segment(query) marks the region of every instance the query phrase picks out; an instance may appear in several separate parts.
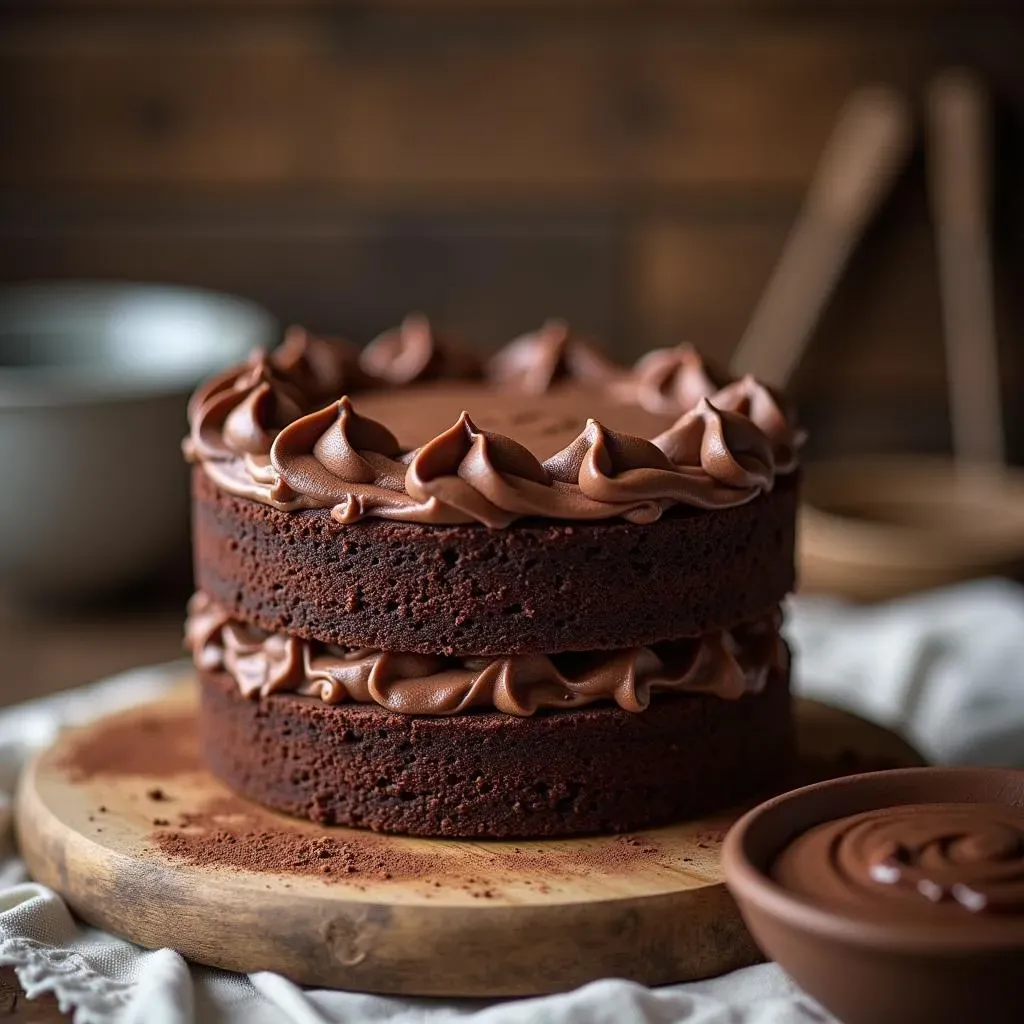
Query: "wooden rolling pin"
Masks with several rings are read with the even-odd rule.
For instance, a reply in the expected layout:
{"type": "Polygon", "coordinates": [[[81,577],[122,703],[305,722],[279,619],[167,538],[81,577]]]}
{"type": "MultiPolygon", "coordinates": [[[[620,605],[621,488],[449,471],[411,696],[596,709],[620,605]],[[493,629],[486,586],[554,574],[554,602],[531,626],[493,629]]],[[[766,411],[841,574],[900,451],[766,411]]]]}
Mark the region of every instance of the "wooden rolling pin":
{"type": "Polygon", "coordinates": [[[988,106],[982,85],[966,71],[951,70],[937,77],[929,86],[927,100],[929,189],[935,223],[946,354],[950,412],[956,461],[965,466],[999,468],[1005,460],[988,216],[990,173],[988,129],[988,106]]]}
{"type": "Polygon", "coordinates": [[[887,87],[873,86],[856,91],[843,106],[839,119],[820,161],[810,189],[776,267],[732,359],[732,371],[738,375],[749,373],[781,387],[785,385],[802,355],[820,315],[854,247],[906,161],[912,145],[913,125],[909,106],[901,95],[887,87]]]}

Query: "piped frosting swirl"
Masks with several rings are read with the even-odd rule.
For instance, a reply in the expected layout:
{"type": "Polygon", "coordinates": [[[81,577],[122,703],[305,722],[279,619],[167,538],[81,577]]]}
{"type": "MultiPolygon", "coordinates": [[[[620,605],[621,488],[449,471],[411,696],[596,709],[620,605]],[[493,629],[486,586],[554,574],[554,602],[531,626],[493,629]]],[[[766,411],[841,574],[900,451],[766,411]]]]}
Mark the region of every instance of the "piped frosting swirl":
{"type": "Polygon", "coordinates": [[[286,332],[282,342],[271,356],[273,368],[293,384],[304,397],[306,404],[317,404],[367,385],[369,379],[360,366],[360,352],[356,346],[344,339],[320,337],[300,326],[291,326],[286,332]]]}
{"type": "Polygon", "coordinates": [[[558,319],[549,319],[536,331],[521,336],[511,342],[489,360],[486,373],[494,382],[517,389],[526,394],[540,394],[549,390],[555,385],[568,380],[595,383],[608,383],[623,376],[624,371],[605,357],[594,343],[572,331],[565,321],[558,319]]]}
{"type": "Polygon", "coordinates": [[[360,367],[372,379],[398,386],[407,385],[417,381],[437,379],[474,379],[482,375],[482,362],[473,354],[450,339],[439,336],[423,314],[414,313],[408,315],[397,328],[384,332],[368,344],[360,356],[360,367]]]}
{"type": "Polygon", "coordinates": [[[190,405],[191,434],[185,449],[226,490],[285,510],[327,508],[338,522],[352,523],[368,516],[432,524],[478,523],[501,529],[520,519],[591,520],[618,518],[649,524],[674,505],[710,509],[737,506],[772,488],[777,474],[794,471],[802,437],[776,395],[749,377],[719,388],[691,348],[684,347],[647,354],[632,371],[617,367],[558,320],[514,341],[488,363],[487,378],[454,386],[445,382],[479,376],[480,364],[436,337],[424,317],[413,316],[357,354],[352,346],[291,329],[282,347],[208,383],[190,405]],[[424,440],[405,441],[388,423],[362,412],[365,405],[418,422],[419,407],[451,408],[449,424],[424,440]],[[541,449],[554,437],[571,439],[551,455],[541,449]],[[602,417],[576,419],[579,410],[592,408],[602,417]],[[623,419],[642,428],[617,429],[614,423],[623,419]]]}
{"type": "Polygon", "coordinates": [[[1004,804],[962,803],[920,803],[874,809],[819,825],[793,840],[780,854],[771,871],[774,879],[788,889],[827,906],[852,910],[866,918],[888,920],[923,920],[966,927],[970,915],[1024,915],[1024,810],[1004,804]]]}
{"type": "Polygon", "coordinates": [[[186,636],[198,668],[228,672],[248,698],[286,691],[317,698],[328,704],[348,702],[375,704],[400,714],[449,715],[475,710],[496,710],[509,715],[528,716],[542,710],[568,710],[599,702],[613,702],[628,712],[643,712],[657,692],[708,694],[731,700],[762,689],[771,673],[783,669],[789,654],[779,634],[779,610],[730,630],[629,650],[557,655],[529,654],[500,657],[452,658],[325,645],[290,635],[269,633],[239,621],[201,592],[191,601],[186,636]]]}
{"type": "Polygon", "coordinates": [[[710,369],[692,345],[685,344],[672,348],[657,349],[640,358],[629,378],[618,385],[620,392],[651,412],[680,415],[694,408],[702,399],[709,398],[717,392],[724,378],[710,369]]]}

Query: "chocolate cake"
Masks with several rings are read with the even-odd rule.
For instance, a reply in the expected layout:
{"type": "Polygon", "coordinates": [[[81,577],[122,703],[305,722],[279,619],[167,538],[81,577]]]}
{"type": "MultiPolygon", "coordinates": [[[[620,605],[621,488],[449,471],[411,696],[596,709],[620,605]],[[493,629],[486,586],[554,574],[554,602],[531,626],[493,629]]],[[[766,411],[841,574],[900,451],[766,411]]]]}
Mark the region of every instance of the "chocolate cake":
{"type": "Polygon", "coordinates": [[[779,397],[751,378],[725,382],[687,346],[652,352],[627,369],[556,320],[514,341],[485,362],[439,337],[416,315],[361,350],[293,328],[280,347],[206,383],[189,403],[197,593],[187,627],[202,689],[202,746],[211,769],[238,791],[269,806],[318,821],[421,835],[519,837],[625,830],[661,824],[727,805],[771,786],[788,769],[793,747],[788,651],[780,635],[780,601],[793,586],[799,433],[779,397]]]}

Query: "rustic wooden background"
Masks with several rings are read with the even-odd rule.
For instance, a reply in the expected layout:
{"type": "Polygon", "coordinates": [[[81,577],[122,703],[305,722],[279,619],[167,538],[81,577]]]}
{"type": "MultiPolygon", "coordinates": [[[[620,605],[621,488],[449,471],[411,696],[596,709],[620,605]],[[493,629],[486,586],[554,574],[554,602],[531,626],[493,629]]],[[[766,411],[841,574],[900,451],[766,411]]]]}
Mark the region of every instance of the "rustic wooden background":
{"type": "MultiPolygon", "coordinates": [[[[997,98],[996,242],[1003,368],[1013,453],[1023,456],[1024,327],[1024,5],[1016,0],[891,0],[887,3],[774,0],[590,0],[368,0],[328,4],[311,0],[149,0],[144,4],[90,0],[4,2],[0,45],[0,280],[79,276],[170,280],[236,291],[260,299],[283,318],[365,339],[411,308],[421,308],[488,348],[555,312],[604,335],[624,355],[687,338],[727,359],[769,273],[842,99],[856,85],[882,79],[919,95],[929,73],[953,61],[981,70],[997,98]]],[[[821,452],[944,447],[948,441],[936,278],[920,151],[844,279],[794,386],[821,452]]]]}

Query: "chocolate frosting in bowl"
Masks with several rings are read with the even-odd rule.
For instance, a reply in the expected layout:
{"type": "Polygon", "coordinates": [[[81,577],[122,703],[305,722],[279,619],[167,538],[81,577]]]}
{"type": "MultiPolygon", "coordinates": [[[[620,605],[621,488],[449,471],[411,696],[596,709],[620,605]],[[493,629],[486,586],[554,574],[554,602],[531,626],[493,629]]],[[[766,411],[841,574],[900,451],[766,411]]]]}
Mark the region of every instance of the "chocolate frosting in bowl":
{"type": "Polygon", "coordinates": [[[802,438],[778,396],[749,377],[718,387],[692,348],[682,347],[649,354],[632,369],[617,366],[557,320],[501,349],[486,366],[435,336],[424,317],[411,317],[361,351],[293,329],[279,349],[208,383],[192,399],[186,452],[223,490],[284,510],[330,508],[333,518],[348,524],[367,516],[434,524],[478,523],[500,529],[525,516],[571,521],[622,518],[639,523],[653,522],[674,505],[711,509],[741,505],[773,487],[776,474],[793,472],[802,438]]]}
{"type": "Polygon", "coordinates": [[[788,650],[780,635],[781,611],[776,608],[759,619],[722,631],[641,648],[581,654],[527,654],[502,657],[448,657],[331,646],[291,635],[269,633],[235,619],[201,591],[191,599],[186,634],[197,667],[228,672],[247,697],[288,691],[319,698],[329,705],[345,702],[374,703],[395,712],[420,715],[449,715],[480,709],[527,717],[540,710],[567,710],[599,702],[614,702],[626,711],[639,712],[648,707],[653,693],[700,693],[731,700],[762,690],[770,674],[788,664],[788,650]]]}
{"type": "Polygon", "coordinates": [[[1024,960],[1024,773],[1000,768],[902,768],[833,779],[773,797],[746,813],[729,831],[722,851],[726,881],[758,945],[837,1018],[852,1024],[952,1024],[977,1020],[992,1024],[1016,1024],[1020,1019],[1020,978],[1024,960]]]}
{"type": "Polygon", "coordinates": [[[915,919],[964,926],[965,918],[975,914],[1024,915],[1024,810],[1000,804],[929,803],[894,806],[855,814],[814,827],[791,842],[777,858],[771,870],[772,878],[785,888],[824,906],[853,910],[858,916],[899,921],[915,919]]]}

